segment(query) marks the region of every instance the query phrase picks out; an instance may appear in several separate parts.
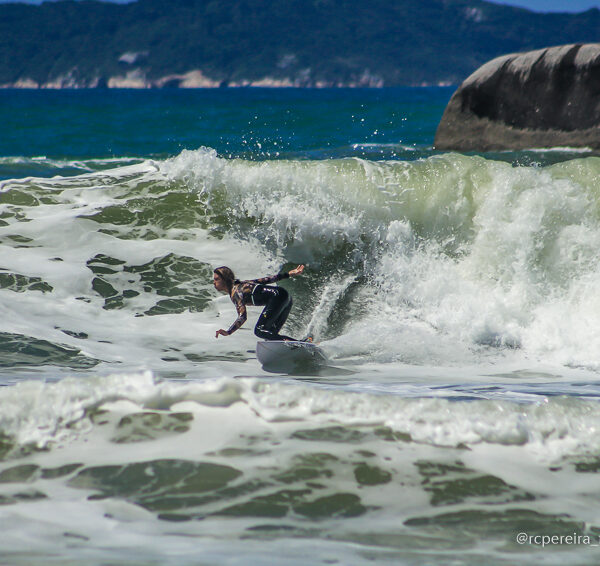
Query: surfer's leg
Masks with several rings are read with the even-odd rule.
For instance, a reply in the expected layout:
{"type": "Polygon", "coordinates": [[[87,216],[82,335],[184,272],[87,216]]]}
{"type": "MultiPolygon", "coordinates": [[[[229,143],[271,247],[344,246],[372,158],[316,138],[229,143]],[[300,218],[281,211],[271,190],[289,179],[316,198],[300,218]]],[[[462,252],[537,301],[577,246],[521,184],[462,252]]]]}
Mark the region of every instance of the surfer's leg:
{"type": "Polygon", "coordinates": [[[288,317],[292,307],[293,303],[292,299],[288,294],[287,300],[284,306],[279,314],[276,318],[273,323],[273,327],[276,331],[278,333],[285,323],[288,317]]]}
{"type": "Polygon", "coordinates": [[[285,322],[291,309],[292,303],[292,299],[284,288],[267,288],[271,296],[259,318],[255,328],[255,335],[266,340],[288,340],[295,341],[291,337],[279,334],[279,331],[285,322]]]}

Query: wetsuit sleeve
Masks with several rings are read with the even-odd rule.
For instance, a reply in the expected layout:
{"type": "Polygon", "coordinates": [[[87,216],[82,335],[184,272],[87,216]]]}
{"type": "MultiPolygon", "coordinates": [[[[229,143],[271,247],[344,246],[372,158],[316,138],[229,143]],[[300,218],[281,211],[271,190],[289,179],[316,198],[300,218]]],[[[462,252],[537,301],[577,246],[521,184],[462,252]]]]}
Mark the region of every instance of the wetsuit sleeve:
{"type": "Polygon", "coordinates": [[[279,281],[283,279],[290,278],[289,273],[285,272],[283,272],[273,276],[269,276],[254,280],[253,281],[254,283],[259,284],[267,284],[279,281]]]}
{"type": "Polygon", "coordinates": [[[247,311],[243,301],[243,297],[236,293],[232,299],[235,305],[238,316],[237,318],[227,331],[229,335],[236,331],[238,329],[246,322],[247,318],[247,311]]]}

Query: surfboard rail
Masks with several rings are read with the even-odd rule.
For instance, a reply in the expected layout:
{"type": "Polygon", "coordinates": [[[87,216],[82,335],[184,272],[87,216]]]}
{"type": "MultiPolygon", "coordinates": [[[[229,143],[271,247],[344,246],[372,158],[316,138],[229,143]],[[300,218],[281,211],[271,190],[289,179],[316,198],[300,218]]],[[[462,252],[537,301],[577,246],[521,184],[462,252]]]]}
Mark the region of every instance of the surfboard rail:
{"type": "Polygon", "coordinates": [[[261,363],[263,367],[305,365],[321,366],[327,364],[327,358],[319,346],[312,342],[296,341],[274,341],[261,341],[257,342],[256,352],[258,361],[261,363]]]}

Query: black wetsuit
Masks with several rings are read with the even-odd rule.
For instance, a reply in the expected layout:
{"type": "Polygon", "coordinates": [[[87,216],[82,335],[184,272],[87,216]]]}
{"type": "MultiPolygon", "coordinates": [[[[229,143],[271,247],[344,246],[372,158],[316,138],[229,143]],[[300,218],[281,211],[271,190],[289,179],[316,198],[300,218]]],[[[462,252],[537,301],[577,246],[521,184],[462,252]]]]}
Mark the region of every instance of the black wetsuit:
{"type": "Polygon", "coordinates": [[[289,273],[281,273],[277,275],[254,280],[236,281],[232,289],[231,298],[236,307],[238,317],[227,331],[229,335],[237,330],[247,319],[246,305],[263,306],[265,307],[259,318],[254,330],[255,335],[266,340],[295,340],[292,338],[278,333],[284,324],[292,307],[292,299],[289,294],[284,288],[266,285],[289,277],[289,273]]]}

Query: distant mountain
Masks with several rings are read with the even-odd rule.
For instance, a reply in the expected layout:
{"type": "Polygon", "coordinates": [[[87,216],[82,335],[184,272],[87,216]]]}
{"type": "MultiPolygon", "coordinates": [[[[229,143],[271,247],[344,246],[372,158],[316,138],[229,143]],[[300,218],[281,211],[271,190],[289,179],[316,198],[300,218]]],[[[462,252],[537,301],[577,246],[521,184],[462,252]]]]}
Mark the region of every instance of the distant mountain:
{"type": "Polygon", "coordinates": [[[166,87],[243,85],[302,86],[379,86],[459,83],[480,65],[498,55],[569,43],[600,42],[600,11],[595,9],[579,14],[543,14],[477,0],[140,0],[129,4],[66,0],[38,5],[0,4],[0,85],[38,87],[166,87]]]}

